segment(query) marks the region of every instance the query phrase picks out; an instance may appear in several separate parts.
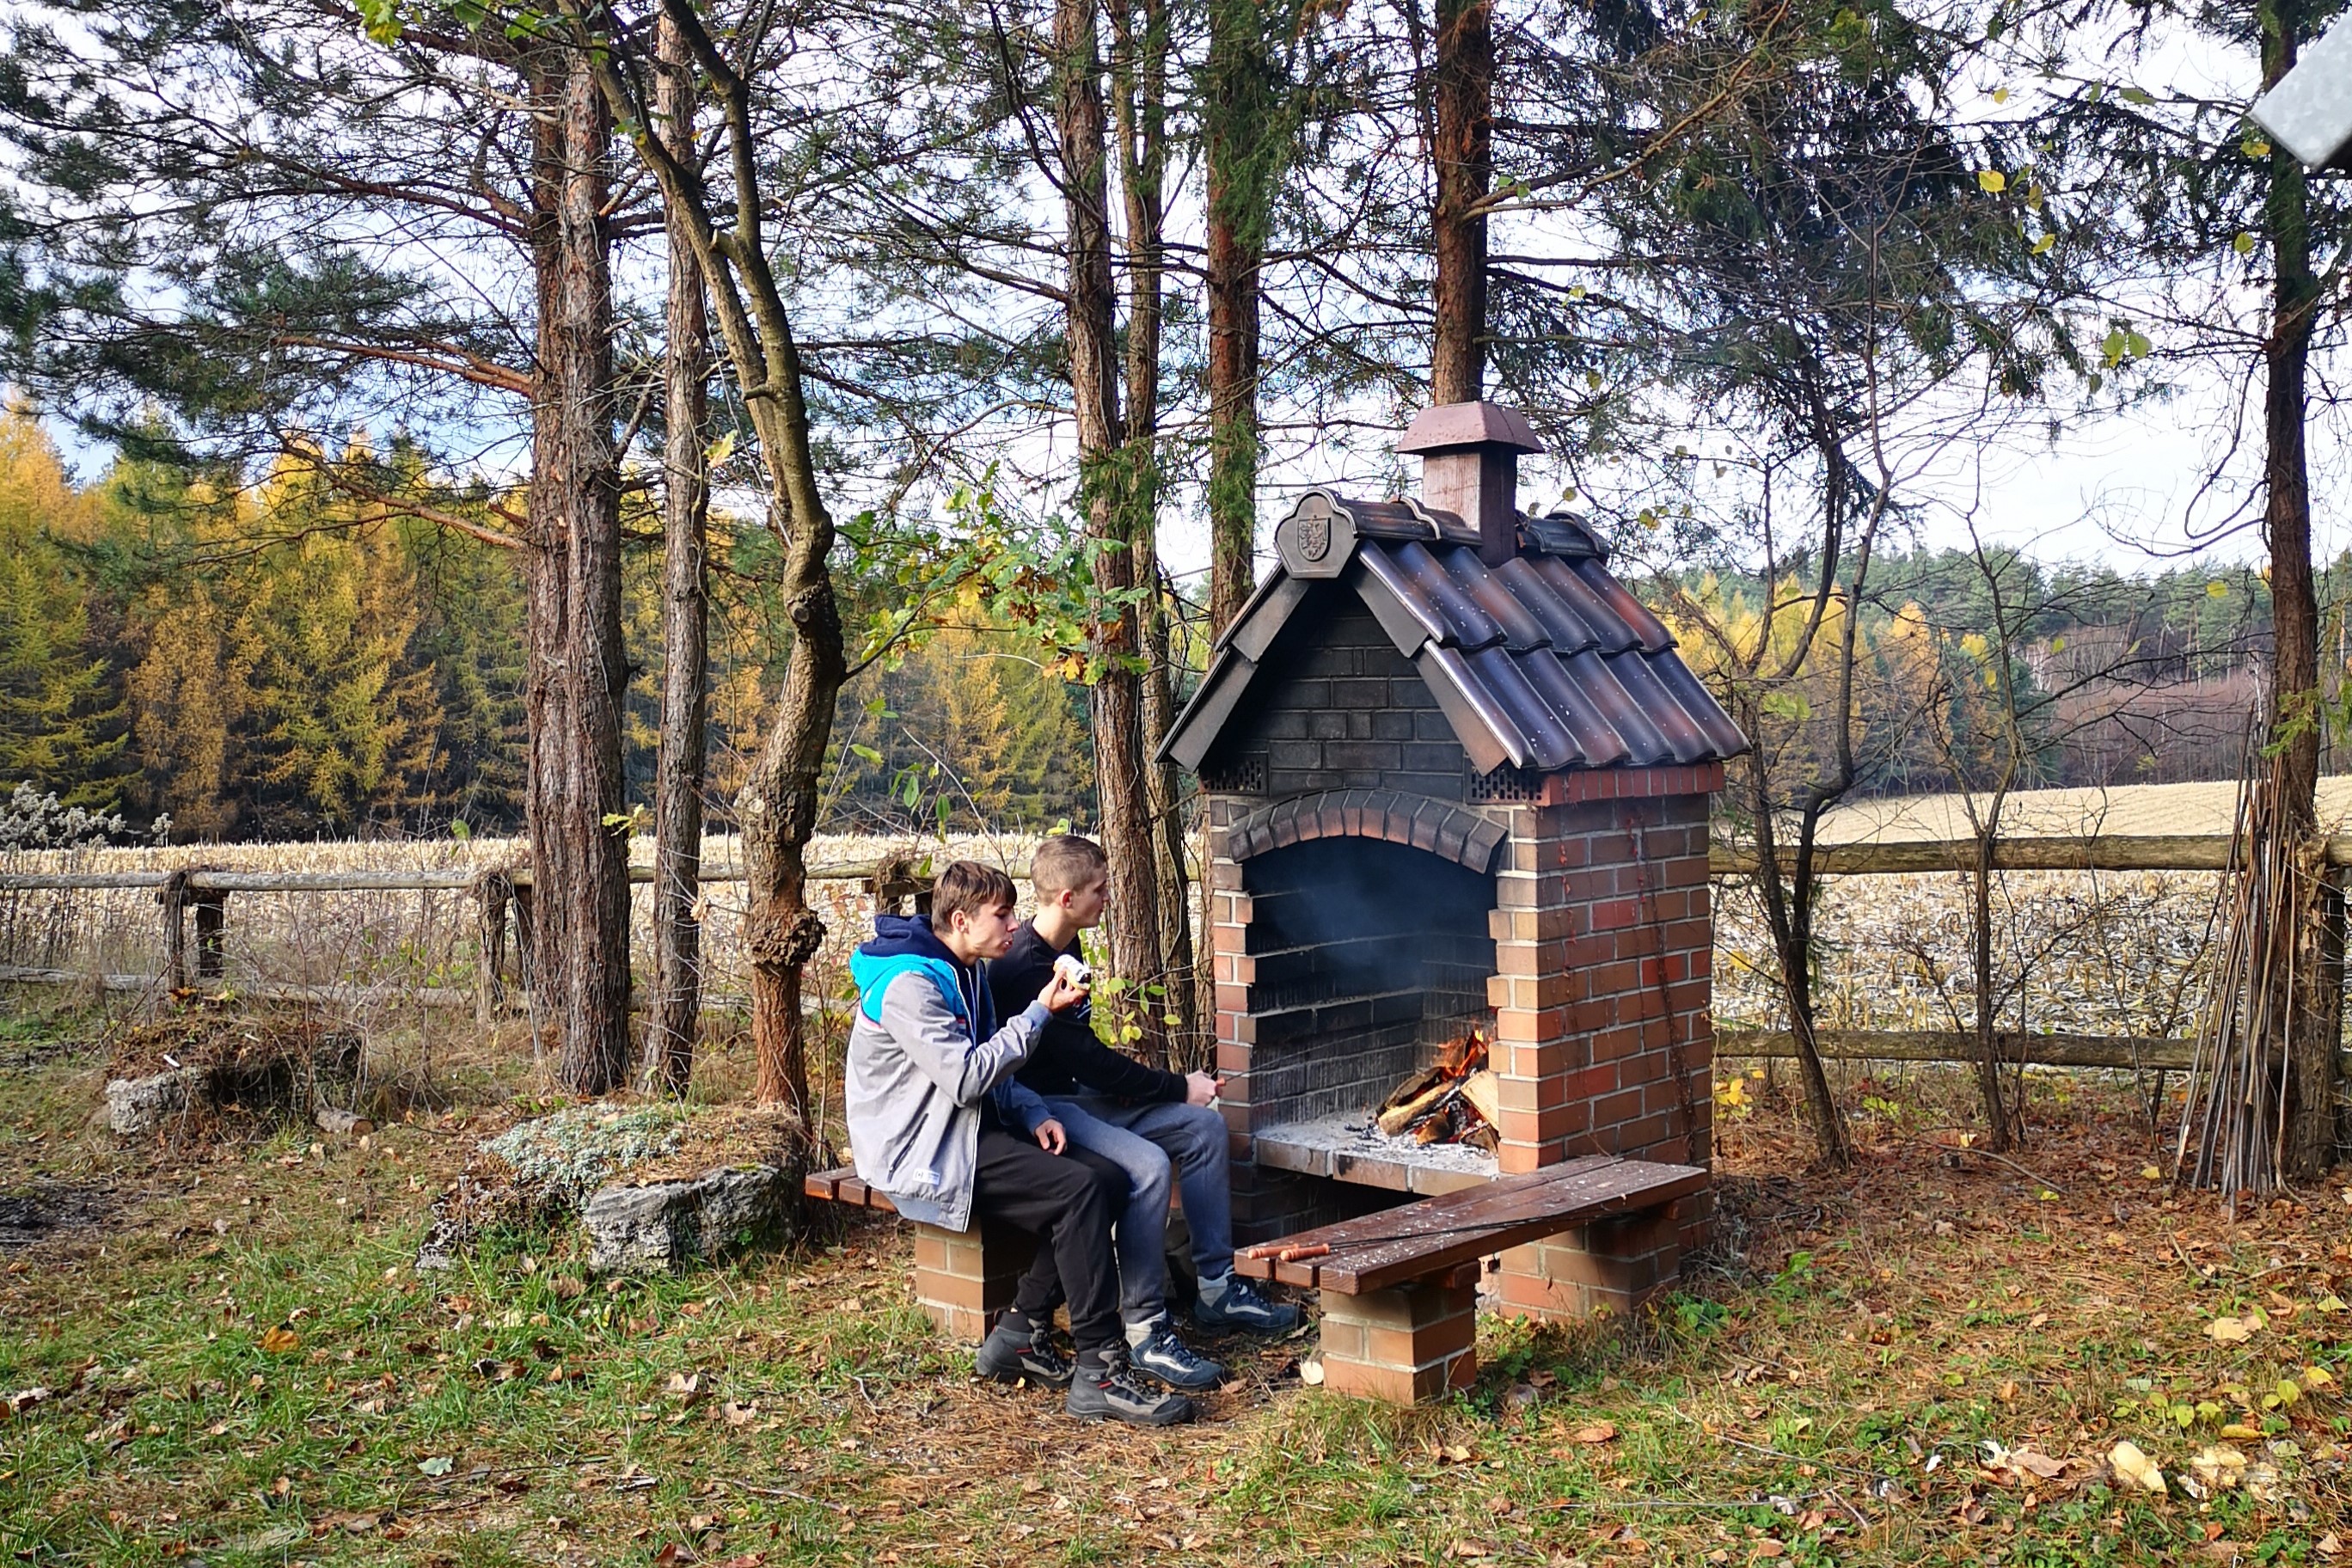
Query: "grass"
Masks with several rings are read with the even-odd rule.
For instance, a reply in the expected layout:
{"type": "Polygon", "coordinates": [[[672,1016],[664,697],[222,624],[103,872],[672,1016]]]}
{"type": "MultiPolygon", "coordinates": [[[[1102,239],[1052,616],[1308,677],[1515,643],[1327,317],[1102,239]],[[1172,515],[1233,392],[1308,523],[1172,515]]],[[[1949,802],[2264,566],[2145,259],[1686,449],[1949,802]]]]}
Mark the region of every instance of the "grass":
{"type": "Polygon", "coordinates": [[[1767,1092],[1724,1121],[1722,1241],[1675,1294],[1638,1322],[1553,1329],[1488,1320],[1477,1389],[1450,1405],[1406,1413],[1345,1401],[1299,1384],[1294,1346],[1220,1345],[1240,1373],[1196,1427],[1151,1434],[1073,1426],[1047,1394],[981,1385],[908,1300],[907,1237],[887,1223],[855,1226],[829,1246],[668,1280],[611,1282],[589,1277],[564,1235],[497,1236],[455,1276],[419,1277],[407,1266],[430,1200],[478,1138],[512,1120],[520,1079],[495,1062],[475,1064],[462,1104],[347,1144],[252,1122],[191,1147],[121,1150],[89,1124],[102,1066],[64,1016],[0,1023],[0,1194],[81,1193],[104,1216],[0,1258],[0,1391],[21,1408],[0,1425],[0,1551],[26,1563],[270,1564],[1219,1563],[1915,1563],[2352,1562],[2345,1381],[2352,1380],[2352,1174],[2231,1225],[2216,1203],[2142,1179],[2147,1136],[2137,1105],[2040,1091],[2024,1174],[1936,1142],[1939,1080],[1927,1075],[1854,1088],[1864,1165],[1839,1177],[1806,1174],[1787,1106],[1767,1092]],[[2178,1477],[2235,1424],[2257,1489],[2185,1496],[2178,1477]],[[2165,1497],[2119,1490],[2105,1464],[2119,1438],[2137,1442],[2174,1478],[2165,1497]],[[1987,1468],[1988,1441],[2068,1463],[2053,1479],[1987,1468]],[[2257,1307],[2267,1320],[2234,1344],[2206,1326],[2257,1307]]]}

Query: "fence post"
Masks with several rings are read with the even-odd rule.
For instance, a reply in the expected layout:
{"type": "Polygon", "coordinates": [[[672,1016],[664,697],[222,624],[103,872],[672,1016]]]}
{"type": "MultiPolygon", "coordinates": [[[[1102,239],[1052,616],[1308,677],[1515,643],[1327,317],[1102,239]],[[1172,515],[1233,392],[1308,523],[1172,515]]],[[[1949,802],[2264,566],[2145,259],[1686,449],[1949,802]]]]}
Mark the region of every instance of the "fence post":
{"type": "Polygon", "coordinates": [[[168,991],[176,994],[188,990],[185,942],[186,935],[184,913],[190,893],[187,882],[193,872],[191,868],[173,870],[155,893],[162,910],[164,959],[163,974],[168,991]]]}
{"type": "Polygon", "coordinates": [[[476,1007],[478,1025],[486,1030],[495,1023],[505,1004],[504,980],[509,932],[509,906],[517,891],[505,870],[489,870],[478,877],[471,890],[477,903],[479,942],[476,984],[476,1007]]]}
{"type": "Polygon", "coordinates": [[[189,897],[194,911],[195,942],[195,976],[198,981],[219,981],[225,977],[225,914],[228,893],[221,890],[198,889],[189,897]]]}
{"type": "MultiPolygon", "coordinates": [[[[528,1014],[532,1005],[533,972],[535,884],[530,880],[511,883],[516,958],[516,984],[528,1014]]],[[[542,1059],[547,1047],[535,1013],[531,1016],[530,1034],[534,1063],[542,1059]]]]}

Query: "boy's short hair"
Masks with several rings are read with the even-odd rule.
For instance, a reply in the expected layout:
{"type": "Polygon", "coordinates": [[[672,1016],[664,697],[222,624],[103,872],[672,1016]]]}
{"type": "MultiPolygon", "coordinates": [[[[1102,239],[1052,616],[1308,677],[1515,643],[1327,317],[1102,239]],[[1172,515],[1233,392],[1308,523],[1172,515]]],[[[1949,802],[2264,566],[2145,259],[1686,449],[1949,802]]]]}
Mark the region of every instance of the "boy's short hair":
{"type": "Polygon", "coordinates": [[[1099,844],[1084,837],[1065,834],[1045,837],[1033,856],[1030,878],[1034,894],[1045,901],[1062,892],[1079,889],[1108,870],[1108,856],[1099,844]]]}
{"type": "Polygon", "coordinates": [[[933,889],[930,919],[936,930],[950,929],[954,915],[960,912],[970,918],[986,910],[1012,910],[1016,900],[1016,889],[1011,878],[1002,870],[975,861],[962,860],[950,863],[939,874],[933,889]]]}

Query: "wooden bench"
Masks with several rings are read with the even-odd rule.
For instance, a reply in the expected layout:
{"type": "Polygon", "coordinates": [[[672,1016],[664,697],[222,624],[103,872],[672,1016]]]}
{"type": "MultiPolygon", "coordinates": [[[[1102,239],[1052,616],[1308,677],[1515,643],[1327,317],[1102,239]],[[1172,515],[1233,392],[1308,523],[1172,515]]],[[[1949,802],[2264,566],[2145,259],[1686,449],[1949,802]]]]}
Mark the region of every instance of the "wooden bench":
{"type": "MultiPolygon", "coordinates": [[[[1326,1387],[1407,1405],[1434,1399],[1475,1378],[1475,1320],[1478,1260],[1584,1226],[1605,1232],[1616,1222],[1668,1218],[1668,1205],[1707,1188],[1711,1173],[1702,1167],[1593,1155],[1259,1244],[1236,1255],[1237,1274],[1322,1290],[1321,1358],[1326,1387]]],[[[1639,1276],[1614,1280],[1617,1293],[1629,1302],[1661,1282],[1654,1263],[1663,1245],[1647,1235],[1637,1242],[1639,1276]]],[[[1577,1255],[1628,1251],[1613,1237],[1590,1237],[1577,1255]]]]}
{"type": "MultiPolygon", "coordinates": [[[[973,1231],[959,1232],[924,1222],[915,1222],[915,1293],[918,1302],[944,1331],[966,1340],[983,1339],[998,1315],[1012,1303],[1019,1276],[1034,1257],[1034,1238],[1013,1228],[983,1222],[973,1231]]],[[[804,1194],[813,1198],[897,1214],[889,1196],[870,1187],[849,1167],[808,1173],[804,1180],[804,1194]]]]}

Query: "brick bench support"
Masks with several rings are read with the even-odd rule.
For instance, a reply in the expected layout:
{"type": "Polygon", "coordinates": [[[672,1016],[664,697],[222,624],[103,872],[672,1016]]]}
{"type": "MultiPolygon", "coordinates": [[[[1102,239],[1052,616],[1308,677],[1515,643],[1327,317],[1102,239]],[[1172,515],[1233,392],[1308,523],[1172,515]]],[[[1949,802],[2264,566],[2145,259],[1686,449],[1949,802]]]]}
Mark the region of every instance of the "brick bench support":
{"type": "Polygon", "coordinates": [[[1626,1312],[1673,1277],[1679,1260],[1680,1203],[1705,1197],[1710,1174],[1700,1166],[1589,1156],[1265,1243],[1236,1255],[1237,1274],[1321,1289],[1324,1385],[1338,1392],[1407,1405],[1433,1401],[1475,1380],[1475,1289],[1481,1259],[1498,1254],[1522,1265],[1505,1278],[1506,1310],[1543,1316],[1570,1301],[1587,1314],[1599,1306],[1626,1312]],[[1517,1302],[1508,1292],[1533,1287],[1559,1295],[1517,1302]],[[1285,1250],[1310,1253],[1285,1262],[1285,1250]]]}
{"type": "Polygon", "coordinates": [[[1403,1405],[1429,1403],[1475,1381],[1476,1267],[1472,1265],[1435,1279],[1353,1295],[1326,1294],[1320,1327],[1324,1386],[1334,1392],[1403,1405]]]}
{"type": "MultiPolygon", "coordinates": [[[[971,1230],[958,1232],[930,1223],[916,1222],[914,1294],[919,1304],[945,1332],[968,1341],[984,1338],[1001,1314],[1011,1305],[1020,1276],[1034,1258],[1035,1238],[1013,1227],[982,1221],[971,1230]]],[[[811,1173],[804,1181],[804,1192],[813,1198],[897,1213],[887,1195],[866,1186],[850,1168],[811,1173]]]]}
{"type": "Polygon", "coordinates": [[[932,1224],[916,1222],[914,1294],[919,1304],[947,1333],[967,1341],[983,1339],[1013,1300],[1019,1278],[1034,1258],[1034,1237],[1013,1228],[983,1222],[969,1231],[955,1232],[932,1224]]]}

